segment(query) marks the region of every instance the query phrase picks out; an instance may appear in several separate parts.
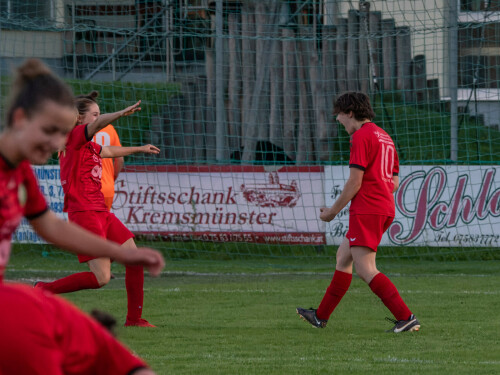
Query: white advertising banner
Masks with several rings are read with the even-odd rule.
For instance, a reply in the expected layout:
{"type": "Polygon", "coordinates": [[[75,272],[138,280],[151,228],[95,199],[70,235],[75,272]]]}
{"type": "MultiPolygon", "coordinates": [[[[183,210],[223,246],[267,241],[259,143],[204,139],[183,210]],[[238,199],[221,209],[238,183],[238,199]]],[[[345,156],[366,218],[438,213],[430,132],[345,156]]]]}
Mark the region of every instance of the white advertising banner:
{"type": "MultiPolygon", "coordinates": [[[[388,246],[401,245],[447,247],[500,247],[500,167],[496,166],[402,166],[400,172],[400,187],[395,194],[396,212],[395,220],[384,235],[381,244],[388,246]]],[[[327,206],[331,205],[340,193],[348,177],[348,167],[325,167],[325,201],[327,206]]],[[[346,207],[336,219],[326,225],[326,238],[328,244],[340,244],[348,229],[348,207],[346,207]]]]}
{"type": "MultiPolygon", "coordinates": [[[[202,167],[145,166],[126,169],[119,177],[115,186],[116,192],[113,210],[123,223],[136,234],[160,236],[176,240],[190,240],[308,244],[340,244],[348,229],[348,206],[330,223],[326,224],[319,220],[319,207],[331,205],[340,193],[348,177],[349,168],[344,166],[312,167],[286,167],[274,172],[265,171],[264,167],[244,166],[206,166],[202,167]]],[[[491,247],[500,247],[500,171],[498,166],[402,166],[400,173],[400,189],[395,193],[396,209],[395,220],[383,237],[381,245],[491,247]]],[[[52,210],[62,217],[68,217],[62,212],[63,196],[58,166],[34,167],[42,190],[52,210]]],[[[34,243],[43,242],[34,232],[27,221],[23,220],[13,238],[14,242],[34,243]]]]}
{"type": "MultiPolygon", "coordinates": [[[[142,166],[129,168],[120,174],[115,184],[115,197],[112,211],[135,234],[159,236],[176,240],[191,240],[281,243],[318,245],[325,243],[325,224],[318,219],[318,208],[324,206],[323,179],[323,167],[284,167],[276,171],[266,171],[264,167],[246,166],[142,166]]],[[[63,195],[59,177],[59,167],[36,168],[41,187],[51,205],[58,213],[62,212],[63,195]]],[[[25,220],[13,239],[18,242],[40,242],[25,220]]]]}
{"type": "MultiPolygon", "coordinates": [[[[67,214],[63,213],[64,195],[60,179],[60,169],[58,165],[53,166],[34,166],[33,169],[38,180],[40,188],[46,199],[51,210],[61,217],[67,219],[67,214]]],[[[26,243],[45,243],[33,230],[28,221],[24,217],[13,237],[13,242],[26,243]]]]}
{"type": "Polygon", "coordinates": [[[323,185],[323,167],[285,167],[273,172],[266,172],[263,167],[244,166],[170,167],[153,167],[135,168],[135,172],[121,173],[115,185],[115,199],[113,205],[113,211],[132,232],[143,234],[161,235],[175,239],[196,239],[212,241],[286,243],[307,244],[325,244],[324,232],[326,226],[318,219],[317,210],[324,202],[323,185]]]}

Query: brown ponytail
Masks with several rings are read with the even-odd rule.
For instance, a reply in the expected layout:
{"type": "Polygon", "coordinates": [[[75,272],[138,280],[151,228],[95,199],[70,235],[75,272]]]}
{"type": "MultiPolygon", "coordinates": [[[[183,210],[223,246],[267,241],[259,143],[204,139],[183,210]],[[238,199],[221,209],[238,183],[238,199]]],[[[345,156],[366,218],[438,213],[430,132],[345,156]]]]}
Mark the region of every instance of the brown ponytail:
{"type": "Polygon", "coordinates": [[[13,112],[18,108],[22,108],[29,117],[39,109],[45,101],[50,100],[62,105],[67,106],[74,107],[74,100],[72,92],[70,88],[47,67],[44,63],[37,59],[28,59],[17,70],[12,86],[7,108],[7,125],[9,128],[12,124],[13,112]]]}
{"type": "Polygon", "coordinates": [[[79,95],[75,97],[75,105],[78,111],[79,115],[84,115],[87,111],[89,106],[94,103],[97,103],[97,98],[100,94],[96,91],[93,91],[88,94],[80,95],[79,95]]]}

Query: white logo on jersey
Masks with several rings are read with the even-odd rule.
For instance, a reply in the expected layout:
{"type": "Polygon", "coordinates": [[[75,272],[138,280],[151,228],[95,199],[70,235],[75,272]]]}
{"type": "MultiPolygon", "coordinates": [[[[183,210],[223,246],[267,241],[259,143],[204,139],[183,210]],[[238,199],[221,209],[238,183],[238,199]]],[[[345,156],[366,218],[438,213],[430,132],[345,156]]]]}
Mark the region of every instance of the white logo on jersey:
{"type": "Polygon", "coordinates": [[[377,131],[374,132],[374,133],[377,137],[379,141],[379,142],[389,144],[393,144],[392,138],[387,134],[377,131]]]}

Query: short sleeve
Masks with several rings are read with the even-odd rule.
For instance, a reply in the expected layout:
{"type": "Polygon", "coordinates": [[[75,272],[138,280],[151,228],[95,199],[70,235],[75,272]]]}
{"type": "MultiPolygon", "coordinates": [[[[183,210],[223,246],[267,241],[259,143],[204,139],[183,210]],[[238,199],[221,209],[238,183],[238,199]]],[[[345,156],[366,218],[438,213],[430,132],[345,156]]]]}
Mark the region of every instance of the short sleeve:
{"type": "Polygon", "coordinates": [[[95,142],[90,142],[90,143],[94,150],[94,152],[98,154],[99,156],[102,150],[103,146],[102,146],[95,142]]]}
{"type": "Polygon", "coordinates": [[[87,127],[88,123],[84,125],[77,125],[71,132],[66,143],[66,148],[70,148],[79,149],[88,142],[91,140],[89,139],[88,138],[87,127]]]}
{"type": "Polygon", "coordinates": [[[354,134],[351,139],[351,145],[349,165],[352,168],[357,168],[365,171],[369,163],[368,157],[369,155],[369,150],[368,145],[365,138],[361,136],[358,136],[358,134],[354,134]]]}
{"type": "Polygon", "coordinates": [[[40,190],[37,180],[31,167],[27,162],[24,168],[24,184],[23,184],[26,189],[26,203],[24,206],[24,215],[28,220],[34,219],[40,216],[48,210],[47,203],[43,195],[40,190]]]}

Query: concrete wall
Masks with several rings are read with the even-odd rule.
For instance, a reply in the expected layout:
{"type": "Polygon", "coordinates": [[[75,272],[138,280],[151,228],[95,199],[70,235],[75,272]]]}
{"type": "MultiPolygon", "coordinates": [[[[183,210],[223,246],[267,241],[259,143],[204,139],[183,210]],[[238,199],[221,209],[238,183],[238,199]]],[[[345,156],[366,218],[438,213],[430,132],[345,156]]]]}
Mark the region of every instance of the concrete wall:
{"type": "MultiPolygon", "coordinates": [[[[411,29],[411,47],[412,58],[417,55],[425,55],[426,59],[426,63],[427,79],[439,79],[440,95],[446,95],[445,84],[444,78],[447,71],[447,53],[445,27],[446,15],[448,11],[445,7],[446,0],[404,0],[400,1],[394,0],[378,0],[374,1],[370,1],[370,11],[380,11],[383,19],[394,18],[396,27],[407,26],[411,29]]],[[[340,11],[343,17],[347,17],[348,10],[351,9],[350,2],[342,1],[340,4],[340,11]]],[[[353,3],[357,6],[358,2],[353,3]]]]}
{"type": "Polygon", "coordinates": [[[6,30],[5,29],[1,31],[0,38],[0,57],[16,58],[19,57],[58,58],[62,58],[63,54],[63,36],[62,32],[43,31],[34,31],[6,30]]]}

